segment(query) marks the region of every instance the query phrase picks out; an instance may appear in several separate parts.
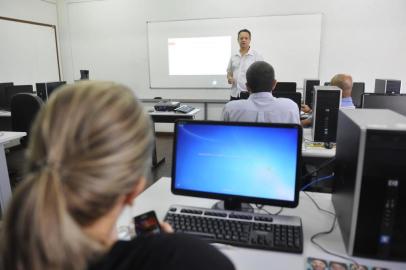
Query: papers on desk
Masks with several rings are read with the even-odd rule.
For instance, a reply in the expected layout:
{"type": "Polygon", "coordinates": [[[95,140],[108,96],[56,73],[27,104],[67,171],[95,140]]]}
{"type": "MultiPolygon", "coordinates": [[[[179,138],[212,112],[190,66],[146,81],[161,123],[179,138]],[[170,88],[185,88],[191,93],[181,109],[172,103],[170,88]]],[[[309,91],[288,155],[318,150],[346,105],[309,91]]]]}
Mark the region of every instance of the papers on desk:
{"type": "Polygon", "coordinates": [[[324,260],[326,259],[314,258],[311,257],[307,258],[305,269],[308,270],[329,270],[327,269],[334,270],[386,270],[390,270],[387,268],[383,268],[375,266],[356,265],[352,263],[349,264],[345,262],[332,261],[324,260]]]}
{"type": "MultiPolygon", "coordinates": [[[[323,142],[306,142],[304,143],[306,148],[308,147],[309,148],[325,148],[325,146],[323,142]]],[[[337,145],[333,144],[333,148],[337,147],[335,146],[337,145]]]]}

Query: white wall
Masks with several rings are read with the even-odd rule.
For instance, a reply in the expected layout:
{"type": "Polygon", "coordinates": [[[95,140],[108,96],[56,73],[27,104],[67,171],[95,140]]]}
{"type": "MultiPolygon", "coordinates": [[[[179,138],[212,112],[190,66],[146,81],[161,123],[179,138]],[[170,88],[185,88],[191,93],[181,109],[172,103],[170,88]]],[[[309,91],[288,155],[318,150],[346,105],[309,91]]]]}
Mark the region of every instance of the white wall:
{"type": "Polygon", "coordinates": [[[164,89],[149,89],[146,21],[228,17],[239,17],[287,14],[324,13],[320,61],[320,79],[327,82],[335,73],[343,72],[352,74],[355,81],[365,81],[367,92],[373,91],[375,77],[403,79],[402,89],[406,89],[406,72],[404,66],[406,62],[406,0],[360,0],[356,1],[348,0],[335,1],[315,0],[288,0],[284,1],[268,0],[253,0],[249,1],[233,0],[119,0],[69,1],[60,1],[60,16],[66,16],[65,24],[60,27],[66,31],[59,34],[68,36],[65,47],[70,47],[70,52],[62,52],[62,55],[71,55],[72,62],[66,65],[68,59],[63,59],[65,73],[65,79],[71,80],[79,78],[79,69],[90,69],[91,79],[102,79],[115,80],[126,84],[135,89],[138,96],[145,99],[160,96],[166,98],[228,98],[229,94],[227,90],[193,89],[172,90],[164,89]]]}
{"type": "Polygon", "coordinates": [[[32,21],[55,25],[57,24],[57,18],[56,5],[55,0],[0,0],[0,16],[32,21]]]}
{"type": "MultiPolygon", "coordinates": [[[[1,41],[0,60],[0,82],[6,82],[11,81],[17,84],[34,84],[40,81],[50,81],[59,79],[56,50],[55,37],[53,28],[4,20],[2,19],[0,32],[5,40],[1,41]]],[[[57,17],[56,2],[49,0],[0,0],[0,16],[5,17],[54,25],[57,25],[57,17]]]]}

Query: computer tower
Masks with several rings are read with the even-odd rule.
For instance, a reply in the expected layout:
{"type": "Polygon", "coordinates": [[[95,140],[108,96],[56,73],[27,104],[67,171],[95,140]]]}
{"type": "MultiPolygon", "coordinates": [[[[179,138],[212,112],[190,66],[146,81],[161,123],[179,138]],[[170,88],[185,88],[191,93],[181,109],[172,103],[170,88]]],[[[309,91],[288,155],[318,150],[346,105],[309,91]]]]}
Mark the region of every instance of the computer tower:
{"type": "Polygon", "coordinates": [[[303,88],[304,102],[306,104],[311,108],[313,108],[312,101],[313,103],[313,98],[314,86],[316,86],[320,85],[320,80],[316,79],[305,79],[303,84],[303,88]]]}
{"type": "Polygon", "coordinates": [[[340,107],[342,94],[340,88],[333,86],[314,86],[313,108],[312,129],[312,137],[313,141],[322,142],[335,142],[336,140],[337,125],[338,113],[340,107]]]}
{"type": "Polygon", "coordinates": [[[383,93],[394,94],[398,94],[400,93],[401,85],[401,81],[399,80],[378,79],[375,79],[375,93],[383,93]]]}
{"type": "Polygon", "coordinates": [[[379,259],[406,261],[406,117],[386,109],[361,109],[359,110],[340,110],[338,124],[335,180],[333,186],[332,202],[334,206],[346,249],[349,255],[379,259]]]}

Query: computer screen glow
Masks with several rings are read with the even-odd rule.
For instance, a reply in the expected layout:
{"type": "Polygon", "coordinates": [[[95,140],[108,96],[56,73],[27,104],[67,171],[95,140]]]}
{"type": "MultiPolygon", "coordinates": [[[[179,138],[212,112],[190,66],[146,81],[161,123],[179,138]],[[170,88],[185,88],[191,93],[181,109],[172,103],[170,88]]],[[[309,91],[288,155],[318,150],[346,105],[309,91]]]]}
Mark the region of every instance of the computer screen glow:
{"type": "Polygon", "coordinates": [[[295,191],[298,145],[299,132],[297,128],[252,126],[237,125],[197,124],[193,123],[178,123],[174,173],[176,189],[231,195],[277,200],[290,201],[294,200],[295,191]]]}

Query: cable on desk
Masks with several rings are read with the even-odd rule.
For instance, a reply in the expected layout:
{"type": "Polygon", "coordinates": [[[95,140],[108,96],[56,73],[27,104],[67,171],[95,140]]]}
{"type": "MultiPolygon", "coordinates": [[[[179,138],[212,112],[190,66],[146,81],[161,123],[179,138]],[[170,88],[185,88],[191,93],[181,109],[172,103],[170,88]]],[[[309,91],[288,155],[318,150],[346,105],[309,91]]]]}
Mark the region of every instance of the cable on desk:
{"type": "Polygon", "coordinates": [[[319,167],[311,172],[308,173],[302,176],[302,180],[311,175],[319,171],[335,161],[335,158],[333,158],[329,160],[320,165],[319,167]]]}
{"type": "Polygon", "coordinates": [[[334,177],[334,173],[330,174],[332,175],[325,176],[320,178],[318,178],[315,180],[307,184],[301,188],[301,191],[303,191],[309,187],[319,182],[329,180],[333,178],[334,177]]]}
{"type": "Polygon", "coordinates": [[[270,215],[278,215],[283,211],[283,207],[280,208],[277,212],[273,213],[272,213],[264,208],[264,205],[259,204],[255,204],[256,208],[260,211],[264,211],[266,213],[270,215]]]}
{"type": "Polygon", "coordinates": [[[313,235],[312,235],[310,239],[313,244],[319,248],[324,252],[330,255],[346,260],[350,261],[356,265],[358,267],[359,265],[357,261],[350,257],[341,255],[337,253],[330,251],[317,242],[316,243],[316,238],[332,233],[335,227],[337,219],[337,215],[334,213],[330,211],[321,208],[313,198],[305,191],[304,193],[305,193],[320,211],[327,213],[333,216],[333,221],[332,225],[329,230],[320,232],[313,235]]]}

